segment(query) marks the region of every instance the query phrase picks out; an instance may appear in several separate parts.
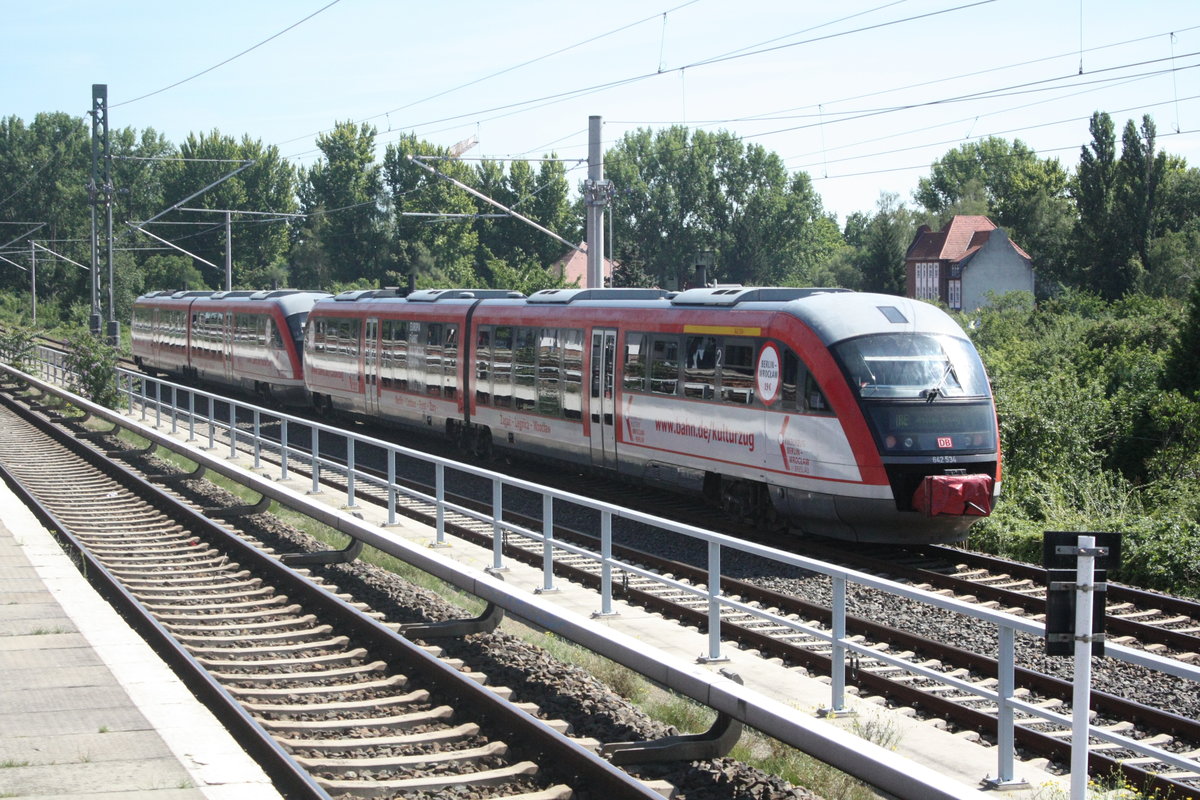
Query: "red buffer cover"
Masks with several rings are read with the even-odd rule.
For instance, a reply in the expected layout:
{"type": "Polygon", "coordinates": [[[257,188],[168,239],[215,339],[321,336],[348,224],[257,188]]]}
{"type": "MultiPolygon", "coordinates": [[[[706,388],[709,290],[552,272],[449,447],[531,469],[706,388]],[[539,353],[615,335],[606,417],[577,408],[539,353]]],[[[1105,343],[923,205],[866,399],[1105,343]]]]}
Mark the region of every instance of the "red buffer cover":
{"type": "Polygon", "coordinates": [[[913,496],[913,507],[929,516],[946,515],[961,516],[965,515],[986,516],[990,514],[993,484],[993,480],[989,475],[976,474],[972,475],[939,475],[925,476],[913,496]]]}

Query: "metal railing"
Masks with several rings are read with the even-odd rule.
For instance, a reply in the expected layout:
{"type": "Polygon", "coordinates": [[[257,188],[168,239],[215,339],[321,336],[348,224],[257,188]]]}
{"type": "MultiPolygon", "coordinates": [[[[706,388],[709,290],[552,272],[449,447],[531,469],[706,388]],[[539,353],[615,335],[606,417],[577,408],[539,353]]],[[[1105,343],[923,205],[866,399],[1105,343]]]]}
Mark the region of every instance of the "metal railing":
{"type": "MultiPolygon", "coordinates": [[[[554,590],[553,560],[556,553],[569,553],[598,562],[600,567],[599,614],[612,613],[614,572],[621,572],[660,583],[707,602],[708,660],[721,661],[720,615],[738,612],[829,644],[832,655],[831,712],[845,710],[847,669],[853,656],[865,656],[994,703],[998,709],[997,776],[985,779],[994,787],[1021,784],[1014,776],[1016,712],[1072,729],[1072,718],[1021,700],[1015,694],[1016,633],[1044,638],[1044,624],[856,571],[510,477],[497,472],[430,455],[389,442],[122,369],[117,382],[128,413],[161,428],[167,423],[175,434],[185,425],[190,443],[206,437],[208,450],[217,450],[220,438],[227,438],[230,457],[236,457],[238,440],[251,444],[255,471],[264,470],[261,454],[266,449],[279,454],[279,480],[289,478],[289,465],[302,463],[311,471],[313,493],[322,492],[321,475],[328,472],[345,478],[347,508],[355,508],[358,484],[374,485],[386,495],[387,522],[394,525],[400,496],[436,506],[435,542],[445,543],[446,513],[457,514],[493,527],[492,569],[504,570],[504,536],[520,536],[543,546],[543,591],[554,590]],[[970,620],[996,627],[998,679],[993,690],[859,643],[846,635],[847,589],[852,584],[959,614],[970,620]],[[832,620],[829,630],[820,629],[721,594],[722,556],[736,551],[778,564],[828,576],[832,583],[832,620]],[[699,588],[613,557],[613,522],[617,517],[704,544],[708,583],[699,588]],[[593,551],[553,537],[555,510],[558,503],[595,511],[599,516],[600,551],[593,551]],[[492,509],[486,513],[446,500],[447,469],[491,482],[492,509]],[[523,490],[542,497],[543,518],[540,531],[504,520],[506,488],[523,490]],[[432,465],[435,479],[432,496],[396,484],[397,464],[406,458],[432,465]],[[369,446],[386,454],[386,479],[356,461],[356,454],[369,446]],[[321,442],[343,441],[345,464],[321,453],[321,442]],[[306,451],[295,446],[289,436],[298,429],[307,430],[313,447],[306,451]],[[279,427],[279,441],[268,441],[261,435],[265,420],[279,427]],[[238,429],[239,416],[251,419],[248,430],[238,429]],[[221,419],[215,410],[228,409],[221,419]]],[[[1108,656],[1200,684],[1200,667],[1111,643],[1105,648],[1108,656]]],[[[1092,725],[1088,736],[1152,757],[1183,771],[1200,772],[1200,762],[1092,725]]],[[[47,355],[42,368],[48,380],[61,383],[64,377],[62,363],[47,355]]]]}

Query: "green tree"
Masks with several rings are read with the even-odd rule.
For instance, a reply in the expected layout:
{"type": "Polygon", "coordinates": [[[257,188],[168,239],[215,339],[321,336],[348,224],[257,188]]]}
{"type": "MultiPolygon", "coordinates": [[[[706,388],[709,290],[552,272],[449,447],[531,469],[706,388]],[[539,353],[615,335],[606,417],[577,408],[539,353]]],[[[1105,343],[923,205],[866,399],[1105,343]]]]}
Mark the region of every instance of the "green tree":
{"type": "Polygon", "coordinates": [[[1154,224],[1157,220],[1156,202],[1166,169],[1166,155],[1155,150],[1156,128],[1151,117],[1144,115],[1140,129],[1131,120],[1127,121],[1122,137],[1122,152],[1117,171],[1116,207],[1127,244],[1143,267],[1149,263],[1149,245],[1155,234],[1154,224]]]}
{"type": "Polygon", "coordinates": [[[1123,241],[1119,225],[1113,225],[1117,176],[1116,142],[1112,120],[1107,113],[1095,112],[1089,126],[1092,137],[1092,143],[1083,147],[1072,191],[1078,213],[1074,247],[1078,274],[1081,283],[1091,286],[1110,299],[1121,295],[1130,282],[1126,266],[1130,252],[1123,241]]]}
{"type": "Polygon", "coordinates": [[[323,155],[311,167],[301,172],[300,195],[302,210],[311,217],[319,215],[324,218],[320,226],[309,226],[310,235],[318,235],[331,280],[341,282],[364,280],[370,282],[382,281],[386,271],[392,267],[384,224],[382,171],[374,156],[376,129],[366,124],[357,126],[350,122],[341,122],[331,132],[318,135],[317,146],[323,155]]]}
{"type": "MultiPolygon", "coordinates": [[[[473,275],[476,271],[481,229],[472,217],[479,212],[475,199],[468,193],[411,162],[409,156],[447,156],[447,150],[409,136],[386,148],[383,164],[383,179],[393,216],[391,228],[396,250],[396,271],[414,277],[421,286],[436,274],[473,275]],[[444,219],[432,215],[445,214],[444,219]]],[[[440,160],[432,163],[438,171],[467,185],[472,185],[474,171],[462,161],[440,160]]]]}
{"type": "Polygon", "coordinates": [[[912,215],[900,201],[897,194],[884,192],[879,197],[875,214],[866,228],[861,256],[862,288],[869,291],[901,295],[905,294],[905,256],[913,235],[914,228],[912,215]]]}
{"type": "Polygon", "coordinates": [[[638,260],[657,282],[682,285],[692,279],[695,256],[704,251],[716,251],[718,262],[710,279],[741,283],[768,283],[801,279],[815,266],[828,260],[838,245],[835,225],[825,214],[807,176],[790,176],[779,157],[756,145],[747,145],[729,132],[691,132],[680,125],[655,132],[643,129],[627,134],[606,156],[605,171],[617,191],[612,207],[616,261],[638,260]]]}

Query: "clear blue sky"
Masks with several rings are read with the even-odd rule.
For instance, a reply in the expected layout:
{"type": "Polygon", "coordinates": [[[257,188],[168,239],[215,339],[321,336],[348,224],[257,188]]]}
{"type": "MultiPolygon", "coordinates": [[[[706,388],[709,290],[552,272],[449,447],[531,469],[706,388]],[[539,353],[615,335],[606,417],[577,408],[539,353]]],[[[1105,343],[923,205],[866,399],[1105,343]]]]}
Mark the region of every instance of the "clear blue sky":
{"type": "Polygon", "coordinates": [[[840,216],[873,209],[881,191],[896,192],[907,202],[918,179],[946,150],[985,135],[1017,138],[1074,169],[1092,111],[1108,110],[1120,131],[1126,119],[1150,113],[1157,123],[1160,148],[1200,166],[1200,6],[1196,0],[991,0],[845,0],[835,3],[776,0],[608,0],[602,3],[541,0],[440,3],[388,0],[209,0],[205,3],[40,1],[6,0],[0,63],[0,115],[30,120],[44,110],[86,114],[93,82],[108,84],[111,128],[154,128],[178,144],[190,133],[214,130],[278,145],[283,155],[305,164],[315,158],[315,135],[341,120],[366,121],[378,128],[380,148],[406,131],[442,146],[478,136],[469,156],[586,158],[588,115],[602,116],[606,147],[634,128],[675,124],[729,131],[779,154],[790,169],[808,171],[829,210],[840,216]]]}

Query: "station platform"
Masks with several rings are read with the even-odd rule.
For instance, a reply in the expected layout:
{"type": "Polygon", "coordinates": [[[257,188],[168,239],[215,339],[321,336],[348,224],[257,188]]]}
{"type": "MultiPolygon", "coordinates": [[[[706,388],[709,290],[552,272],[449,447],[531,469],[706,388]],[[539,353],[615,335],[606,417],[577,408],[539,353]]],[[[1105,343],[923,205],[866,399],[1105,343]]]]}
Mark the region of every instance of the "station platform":
{"type": "Polygon", "coordinates": [[[262,771],[121,617],[93,590],[52,537],[4,483],[0,481],[0,677],[0,796],[36,800],[67,797],[142,800],[272,800],[280,796],[262,771]]]}

